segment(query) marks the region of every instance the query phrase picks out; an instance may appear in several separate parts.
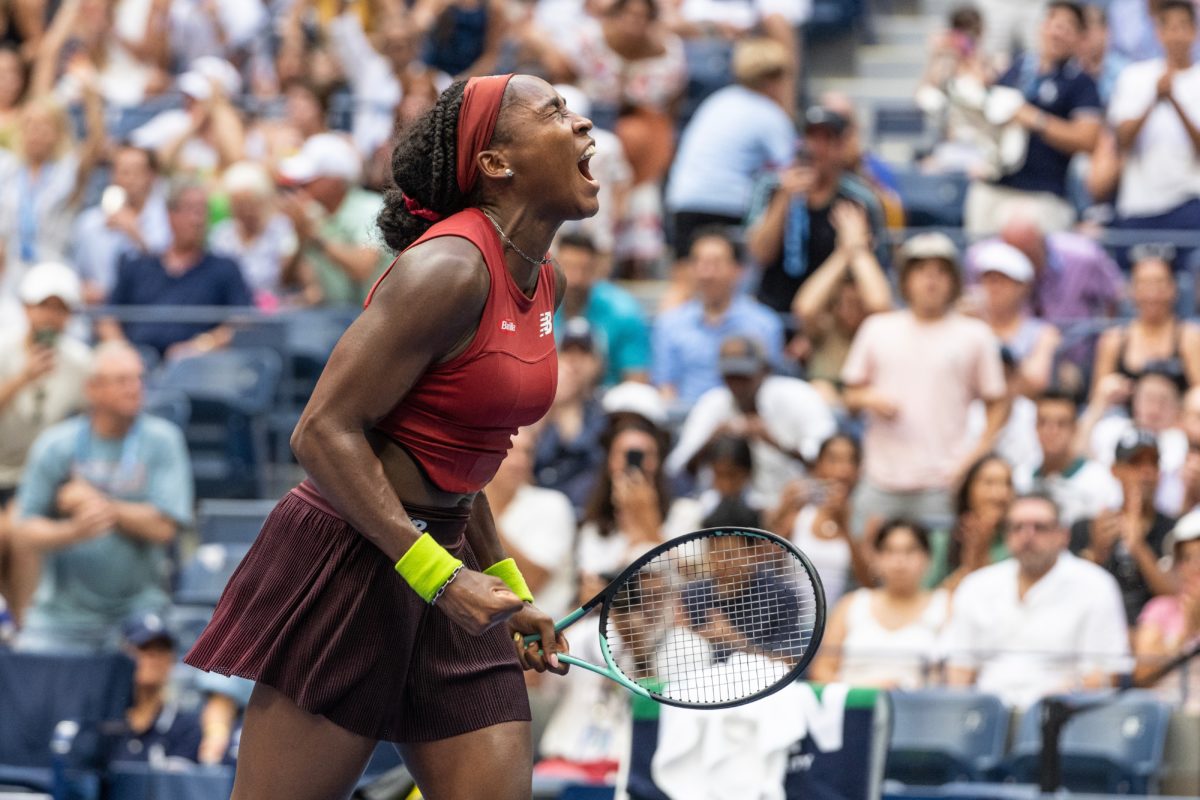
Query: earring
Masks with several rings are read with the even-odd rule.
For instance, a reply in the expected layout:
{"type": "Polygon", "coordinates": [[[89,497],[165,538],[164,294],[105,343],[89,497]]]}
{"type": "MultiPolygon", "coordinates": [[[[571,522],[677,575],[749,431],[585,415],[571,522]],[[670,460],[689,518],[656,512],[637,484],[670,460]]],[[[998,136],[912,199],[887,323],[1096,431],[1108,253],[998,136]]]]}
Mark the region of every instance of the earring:
{"type": "Polygon", "coordinates": [[[505,169],[504,173],[505,177],[510,179],[514,177],[514,172],[510,169],[505,169]]]}

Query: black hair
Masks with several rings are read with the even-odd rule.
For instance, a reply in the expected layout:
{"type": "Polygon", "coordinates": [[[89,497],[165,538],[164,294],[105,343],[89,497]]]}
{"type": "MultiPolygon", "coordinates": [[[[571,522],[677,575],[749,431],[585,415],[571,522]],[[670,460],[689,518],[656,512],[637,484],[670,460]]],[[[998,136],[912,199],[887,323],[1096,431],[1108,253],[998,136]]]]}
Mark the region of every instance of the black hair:
{"type": "Polygon", "coordinates": [[[0,52],[7,52],[12,54],[16,58],[19,71],[21,75],[21,89],[17,97],[17,104],[20,105],[27,97],[29,91],[30,71],[20,51],[20,49],[11,43],[0,43],[0,52]]]}
{"type": "Polygon", "coordinates": [[[282,94],[287,94],[293,89],[299,89],[312,96],[317,103],[323,120],[327,118],[329,113],[333,87],[319,85],[307,77],[298,76],[287,79],[282,87],[282,94]]]}
{"type": "MultiPolygon", "coordinates": [[[[609,15],[621,12],[633,0],[615,0],[608,6],[607,13],[609,15]]],[[[657,20],[659,16],[659,8],[656,0],[640,0],[645,3],[649,10],[649,17],[651,21],[657,20]]]]}
{"type": "MultiPolygon", "coordinates": [[[[457,183],[457,144],[458,122],[466,81],[457,81],[441,93],[432,108],[397,135],[391,163],[392,179],[395,185],[386,192],[383,207],[378,216],[377,223],[388,246],[398,252],[409,246],[431,227],[431,221],[415,215],[406,208],[405,196],[411,197],[423,207],[445,217],[461,211],[470,205],[472,198],[462,194],[457,183]]],[[[506,141],[498,125],[491,140],[493,145],[506,141]]]]}
{"type": "Polygon", "coordinates": [[[1197,22],[1197,14],[1196,9],[1190,0],[1161,0],[1156,16],[1161,17],[1165,16],[1168,11],[1182,11],[1186,13],[1193,24],[1197,22]]]}
{"type": "Polygon", "coordinates": [[[952,9],[949,18],[949,26],[952,30],[970,34],[977,35],[983,30],[983,17],[978,8],[973,5],[961,5],[952,9]]]}
{"type": "Polygon", "coordinates": [[[820,461],[826,454],[828,450],[835,442],[842,441],[849,443],[852,447],[854,451],[855,463],[861,465],[862,457],[862,448],[860,442],[853,436],[844,432],[836,432],[820,443],[815,461],[820,461]]]}
{"type": "Polygon", "coordinates": [[[1058,402],[1070,404],[1074,412],[1073,416],[1078,414],[1080,406],[1079,396],[1075,393],[1059,387],[1050,387],[1039,394],[1035,401],[1036,404],[1047,402],[1058,402]]]}
{"type": "Polygon", "coordinates": [[[749,506],[741,498],[724,498],[701,522],[701,526],[705,528],[761,528],[761,512],[749,506]]]}
{"type": "Polygon", "coordinates": [[[593,255],[598,254],[598,249],[594,240],[590,235],[581,231],[568,231],[559,235],[557,239],[557,247],[562,248],[566,247],[584,250],[593,255]]]}
{"type": "Polygon", "coordinates": [[[616,530],[616,511],[612,496],[613,490],[612,476],[608,464],[608,455],[618,436],[627,430],[637,430],[648,434],[654,438],[657,446],[659,468],[651,480],[656,491],[658,506],[662,519],[666,519],[672,498],[666,480],[662,463],[669,451],[669,438],[663,430],[648,420],[633,414],[624,414],[612,419],[600,442],[604,452],[604,458],[595,474],[595,482],[585,507],[582,522],[594,522],[601,536],[606,538],[616,530]]]}
{"type": "Polygon", "coordinates": [[[1014,497],[1012,506],[1021,501],[1039,501],[1048,505],[1052,508],[1054,513],[1055,525],[1059,524],[1061,520],[1059,505],[1052,495],[1046,492],[1037,490],[1019,494],[1014,497]]]}
{"type": "Polygon", "coordinates": [[[725,242],[729,245],[734,259],[739,265],[743,265],[743,249],[741,243],[735,235],[730,226],[711,224],[699,227],[691,233],[689,240],[685,243],[686,247],[685,252],[689,253],[699,240],[707,238],[715,238],[725,242]]]}
{"type": "Polygon", "coordinates": [[[728,462],[743,469],[747,472],[753,472],[753,458],[750,443],[745,437],[727,434],[723,434],[713,438],[705,447],[702,453],[701,462],[707,464],[718,462],[728,462]]]}
{"type": "Polygon", "coordinates": [[[918,522],[905,518],[898,517],[887,520],[880,529],[873,542],[873,547],[876,552],[881,552],[886,539],[896,531],[907,530],[911,532],[922,550],[928,555],[933,554],[928,529],[918,522]]]}
{"type": "Polygon", "coordinates": [[[1069,12],[1074,18],[1078,30],[1082,32],[1086,29],[1087,24],[1085,12],[1082,4],[1069,0],[1052,0],[1047,4],[1046,11],[1047,16],[1057,10],[1063,10],[1069,12]]]}
{"type": "Polygon", "coordinates": [[[159,160],[156,152],[152,149],[140,146],[130,141],[126,140],[117,145],[113,152],[111,162],[115,163],[117,153],[121,151],[134,151],[140,154],[146,159],[148,167],[155,175],[159,175],[159,160]]]}
{"type": "Polygon", "coordinates": [[[996,452],[990,452],[983,455],[969,466],[955,494],[955,514],[960,517],[969,511],[970,489],[977,476],[988,463],[999,461],[1009,469],[1011,476],[1012,468],[1008,461],[996,452]]]}

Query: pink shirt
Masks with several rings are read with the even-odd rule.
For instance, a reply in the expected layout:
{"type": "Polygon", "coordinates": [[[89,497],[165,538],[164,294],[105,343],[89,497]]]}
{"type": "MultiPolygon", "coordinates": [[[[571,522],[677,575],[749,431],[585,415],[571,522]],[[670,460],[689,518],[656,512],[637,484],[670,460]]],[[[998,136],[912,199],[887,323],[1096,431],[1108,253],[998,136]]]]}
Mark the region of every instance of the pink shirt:
{"type": "Polygon", "coordinates": [[[887,491],[917,491],[948,488],[954,473],[974,445],[967,433],[969,407],[974,399],[993,400],[1004,396],[1006,388],[998,341],[985,323],[954,312],[933,322],[918,321],[908,309],[873,315],[863,323],[853,342],[841,374],[846,386],[868,386],[897,403],[900,413],[891,421],[872,415],[868,417],[863,447],[865,475],[874,486],[887,491]]]}

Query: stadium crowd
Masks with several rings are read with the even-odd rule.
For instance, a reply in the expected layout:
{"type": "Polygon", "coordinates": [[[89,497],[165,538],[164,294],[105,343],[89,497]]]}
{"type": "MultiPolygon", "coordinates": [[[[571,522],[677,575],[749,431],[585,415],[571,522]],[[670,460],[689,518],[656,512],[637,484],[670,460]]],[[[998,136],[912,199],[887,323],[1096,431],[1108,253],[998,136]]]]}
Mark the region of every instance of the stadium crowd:
{"type": "MultiPolygon", "coordinates": [[[[890,688],[971,684],[1022,708],[1049,692],[1114,685],[1122,674],[1144,675],[1200,638],[1200,331],[1190,319],[1200,213],[1200,77],[1197,8],[1190,0],[987,2],[957,7],[934,43],[916,101],[940,133],[919,168],[969,179],[962,231],[910,231],[896,169],[876,153],[847,96],[808,97],[803,72],[807,1],[681,0],[15,0],[0,7],[0,507],[0,646],[43,652],[125,650],[137,658],[136,691],[119,757],[232,760],[243,684],[190,677],[202,700],[179,710],[169,686],[181,633],[168,627],[172,582],[191,541],[196,506],[188,439],[177,425],[145,411],[147,370],[240,346],[237,324],[187,312],[194,306],[264,319],[302,309],[354,309],[392,258],[375,226],[390,179],[390,145],[453,79],[510,70],[543,75],[594,127],[601,213],[563,230],[552,252],[570,283],[553,328],[561,345],[557,397],[545,420],[521,432],[487,493],[503,541],[548,614],[562,616],[640,553],[673,535],[710,525],[754,525],[791,539],[814,560],[824,582],[831,618],[811,678],[890,688]]],[[[565,680],[529,675],[546,760],[558,769],[613,772],[628,747],[628,700],[617,686],[578,670],[565,680]]],[[[1185,687],[1175,674],[1158,687],[1164,697],[1200,710],[1200,666],[1185,687]]],[[[571,637],[586,658],[588,634],[571,637]]]]}

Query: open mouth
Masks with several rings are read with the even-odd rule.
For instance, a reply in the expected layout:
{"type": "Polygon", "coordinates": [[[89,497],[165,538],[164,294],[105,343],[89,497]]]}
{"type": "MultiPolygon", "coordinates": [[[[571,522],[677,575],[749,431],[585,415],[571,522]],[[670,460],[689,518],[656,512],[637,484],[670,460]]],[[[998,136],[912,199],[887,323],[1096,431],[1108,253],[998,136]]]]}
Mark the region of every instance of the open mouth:
{"type": "Polygon", "coordinates": [[[596,154],[596,146],[592,142],[584,151],[577,163],[579,171],[584,178],[590,182],[595,182],[590,170],[590,159],[596,154]]]}

